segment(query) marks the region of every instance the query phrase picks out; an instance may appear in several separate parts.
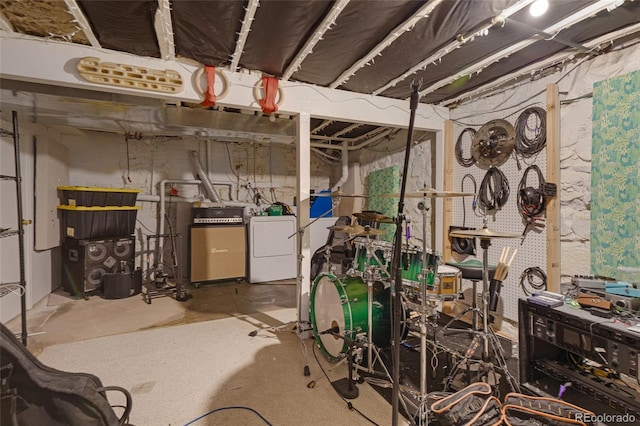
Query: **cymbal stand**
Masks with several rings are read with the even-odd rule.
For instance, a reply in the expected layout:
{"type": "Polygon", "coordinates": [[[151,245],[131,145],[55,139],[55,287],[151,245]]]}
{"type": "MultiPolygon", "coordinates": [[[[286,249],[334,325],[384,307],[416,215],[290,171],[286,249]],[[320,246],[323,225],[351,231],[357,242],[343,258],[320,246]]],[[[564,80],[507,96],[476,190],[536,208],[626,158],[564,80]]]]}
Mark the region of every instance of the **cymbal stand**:
{"type": "Polygon", "coordinates": [[[368,235],[366,238],[366,261],[367,265],[363,274],[363,277],[367,284],[368,304],[368,318],[367,349],[367,356],[368,372],[371,373],[373,372],[373,324],[372,312],[373,304],[373,284],[376,278],[379,278],[382,263],[376,254],[373,247],[372,241],[368,235]],[[370,262],[371,258],[375,258],[379,265],[371,265],[370,262]]]}
{"type": "Polygon", "coordinates": [[[426,422],[427,416],[427,348],[426,350],[427,342],[427,284],[430,274],[437,273],[427,266],[427,214],[429,209],[426,197],[423,197],[422,201],[418,204],[418,208],[422,213],[423,236],[422,240],[422,267],[420,281],[420,297],[421,301],[420,324],[420,393],[419,404],[416,415],[420,424],[422,424],[423,418],[426,422]]]}
{"type": "Polygon", "coordinates": [[[468,363],[479,343],[482,343],[482,360],[485,366],[491,369],[496,368],[502,372],[513,392],[520,392],[519,385],[513,376],[509,372],[503,352],[502,346],[497,336],[494,331],[488,323],[489,313],[489,298],[488,283],[489,279],[488,264],[488,249],[491,244],[491,239],[487,237],[478,237],[483,251],[482,314],[483,328],[479,331],[472,331],[475,335],[470,346],[465,355],[453,368],[446,381],[445,389],[448,388],[464,361],[468,363]],[[496,365],[491,362],[491,357],[492,353],[495,359],[496,365]]]}

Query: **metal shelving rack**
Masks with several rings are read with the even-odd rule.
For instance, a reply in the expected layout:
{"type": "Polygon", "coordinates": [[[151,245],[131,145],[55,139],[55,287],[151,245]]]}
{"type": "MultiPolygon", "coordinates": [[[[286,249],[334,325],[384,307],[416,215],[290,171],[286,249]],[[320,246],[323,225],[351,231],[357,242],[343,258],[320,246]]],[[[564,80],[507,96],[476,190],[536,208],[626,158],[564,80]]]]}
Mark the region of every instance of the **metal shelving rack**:
{"type": "Polygon", "coordinates": [[[16,292],[20,295],[21,303],[21,340],[23,345],[27,345],[26,293],[24,235],[24,228],[25,222],[23,219],[22,196],[21,183],[22,183],[20,167],[20,153],[18,127],[17,112],[12,110],[12,119],[13,131],[1,130],[3,136],[12,136],[14,145],[15,169],[15,176],[4,175],[0,175],[0,180],[5,181],[5,180],[14,181],[16,186],[17,223],[18,229],[0,229],[0,238],[11,237],[17,234],[19,249],[19,258],[20,282],[0,283],[0,297],[16,292]]]}

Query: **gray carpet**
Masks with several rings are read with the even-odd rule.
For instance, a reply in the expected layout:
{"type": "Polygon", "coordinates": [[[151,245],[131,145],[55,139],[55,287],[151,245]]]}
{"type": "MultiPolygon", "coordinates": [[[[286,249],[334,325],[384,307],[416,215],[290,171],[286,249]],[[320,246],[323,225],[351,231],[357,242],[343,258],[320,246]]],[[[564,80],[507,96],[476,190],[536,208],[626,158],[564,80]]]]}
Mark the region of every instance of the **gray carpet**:
{"type": "MultiPolygon", "coordinates": [[[[305,341],[310,376],[303,376],[304,359],[301,341],[288,325],[280,331],[261,330],[255,337],[248,336],[251,331],[275,324],[284,324],[295,319],[295,309],[289,308],[269,312],[270,321],[260,321],[251,316],[240,316],[177,326],[159,328],[46,347],[38,357],[45,365],[65,371],[87,372],[97,375],[104,384],[123,387],[132,393],[133,407],[130,423],[137,426],[185,425],[201,416],[193,425],[262,425],[267,424],[255,413],[246,409],[223,409],[227,407],[246,407],[254,410],[274,425],[369,425],[373,423],[348,407],[324,376],[313,354],[313,340],[305,341]],[[312,380],[316,383],[314,387],[307,386],[312,380]],[[209,411],[222,410],[206,415],[209,411]]],[[[392,408],[369,384],[361,384],[359,397],[351,401],[355,408],[380,425],[391,424],[392,408]]],[[[346,363],[329,363],[316,349],[315,353],[332,380],[347,377],[346,363]]],[[[109,400],[112,405],[122,404],[117,394],[109,400]]]]}

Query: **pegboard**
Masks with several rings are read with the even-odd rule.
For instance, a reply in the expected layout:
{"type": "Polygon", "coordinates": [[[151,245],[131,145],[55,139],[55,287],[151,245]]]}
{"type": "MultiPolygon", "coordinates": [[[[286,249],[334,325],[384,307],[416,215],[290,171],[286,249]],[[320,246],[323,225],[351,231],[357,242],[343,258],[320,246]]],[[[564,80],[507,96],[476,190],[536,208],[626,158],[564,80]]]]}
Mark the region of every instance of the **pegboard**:
{"type": "MultiPolygon", "coordinates": [[[[527,295],[520,285],[521,274],[529,267],[539,267],[546,273],[547,258],[546,227],[540,228],[531,228],[523,241],[518,238],[493,238],[488,249],[489,265],[497,265],[504,247],[510,247],[512,252],[518,250],[502,287],[498,307],[495,313],[511,321],[518,321],[518,299],[527,295]]],[[[528,166],[535,163],[540,169],[546,179],[546,147],[530,158],[516,157],[515,150],[503,164],[497,166],[507,178],[509,187],[509,197],[501,209],[495,210],[486,216],[488,226],[492,231],[521,235],[525,228],[525,222],[518,210],[517,192],[519,184],[528,166]]],[[[529,100],[526,105],[519,105],[506,109],[501,105],[484,105],[486,111],[501,111],[471,115],[454,121],[454,145],[465,128],[470,127],[477,131],[483,124],[496,119],[504,119],[516,127],[516,120],[527,107],[536,106],[546,110],[544,93],[538,97],[529,100]]],[[[453,191],[473,192],[477,193],[489,167],[476,163],[467,167],[463,166],[454,155],[452,169],[453,191]],[[468,173],[477,181],[475,190],[471,178],[465,177],[468,173]]],[[[484,225],[479,206],[474,212],[472,206],[473,197],[455,198],[451,202],[451,225],[480,229],[484,225]]],[[[452,251],[452,261],[459,262],[469,259],[483,260],[483,251],[480,245],[480,240],[476,238],[476,255],[462,255],[452,251]]],[[[472,158],[471,149],[472,135],[467,132],[461,140],[462,158],[472,158]]],[[[461,288],[466,300],[470,300],[472,283],[468,280],[462,280],[461,288]]],[[[528,173],[527,185],[538,187],[537,174],[533,170],[528,173]]],[[[525,279],[525,288],[530,292],[534,290],[526,284],[525,279]]],[[[478,283],[478,292],[482,292],[482,284],[478,283]]]]}

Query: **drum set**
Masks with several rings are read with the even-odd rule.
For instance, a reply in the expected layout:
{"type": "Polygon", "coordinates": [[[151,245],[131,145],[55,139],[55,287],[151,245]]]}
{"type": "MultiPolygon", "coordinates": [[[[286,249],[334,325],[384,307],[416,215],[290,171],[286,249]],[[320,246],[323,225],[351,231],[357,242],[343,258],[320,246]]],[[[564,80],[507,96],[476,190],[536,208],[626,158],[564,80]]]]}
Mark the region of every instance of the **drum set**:
{"type": "MultiPolygon", "coordinates": [[[[353,214],[359,222],[371,223],[375,226],[359,224],[329,227],[334,231],[348,233],[354,248],[353,259],[345,274],[337,275],[327,260],[325,270],[313,280],[310,297],[310,319],[316,344],[325,357],[332,361],[349,359],[349,390],[343,393],[344,398],[355,398],[358,394],[351,391],[351,372],[357,370],[372,374],[376,373],[374,368],[378,362],[390,381],[391,376],[380,356],[380,350],[401,342],[394,342],[394,304],[395,300],[402,300],[401,312],[400,339],[405,340],[417,317],[417,326],[420,336],[420,391],[415,393],[419,401],[426,401],[427,353],[427,322],[438,315],[437,306],[443,302],[456,301],[461,291],[462,272],[458,268],[443,264],[442,256],[426,246],[426,231],[427,199],[435,197],[452,197],[473,196],[474,194],[422,189],[404,196],[422,198],[423,230],[422,246],[403,244],[399,263],[402,277],[401,298],[395,297],[393,262],[394,244],[377,239],[385,231],[375,228],[376,224],[395,223],[395,219],[376,213],[366,212],[353,214]]],[[[421,403],[416,408],[421,416],[425,409],[421,403]]],[[[466,237],[474,237],[472,230],[466,237]]]]}

